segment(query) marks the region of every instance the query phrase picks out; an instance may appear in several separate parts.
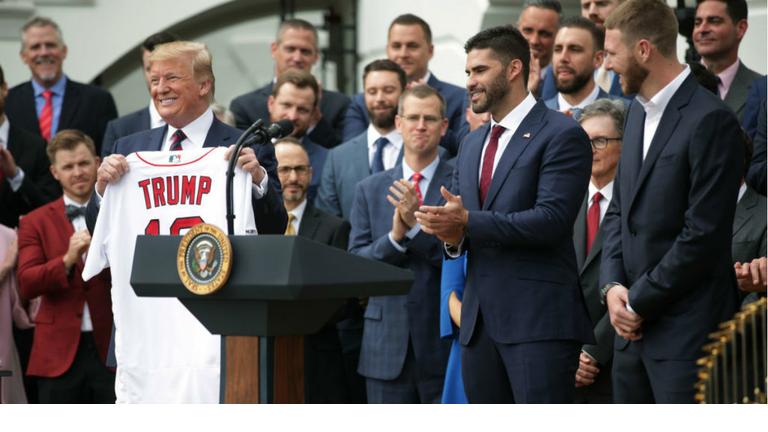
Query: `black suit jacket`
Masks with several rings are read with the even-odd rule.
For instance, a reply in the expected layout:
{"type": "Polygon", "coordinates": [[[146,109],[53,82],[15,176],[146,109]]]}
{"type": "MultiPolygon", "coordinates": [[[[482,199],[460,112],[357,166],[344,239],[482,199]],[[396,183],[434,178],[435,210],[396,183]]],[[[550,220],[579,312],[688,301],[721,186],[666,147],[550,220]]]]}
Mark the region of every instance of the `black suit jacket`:
{"type": "MultiPolygon", "coordinates": [[[[737,286],[731,258],[732,225],[743,167],[744,145],[722,145],[740,142],[743,134],[732,110],[716,96],[702,88],[691,73],[668,102],[644,161],[642,157],[645,111],[636,99],[627,111],[622,152],[615,179],[612,201],[603,220],[604,239],[600,283],[618,282],[629,288],[629,304],[643,319],[643,353],[654,359],[675,360],[694,360],[701,357],[701,348],[708,340],[708,334],[716,329],[719,323],[731,318],[738,305],[737,286]]],[[[629,342],[616,336],[615,349],[624,349],[629,342]]]]}
{"type": "Polygon", "coordinates": [[[149,108],[144,108],[110,121],[107,125],[101,149],[101,155],[102,159],[112,154],[112,148],[115,142],[119,139],[135,133],[150,129],[151,123],[149,108]]]}
{"type": "Polygon", "coordinates": [[[63,194],[60,185],[50,173],[50,163],[46,153],[46,142],[42,137],[31,134],[10,123],[7,147],[14,159],[16,164],[23,170],[25,176],[21,186],[16,192],[13,191],[7,178],[3,177],[0,183],[0,223],[9,227],[18,227],[19,217],[28,213],[37,208],[54,200],[63,194]]]}
{"type": "MultiPolygon", "coordinates": [[[[334,147],[342,142],[344,118],[350,103],[350,99],[346,95],[323,89],[320,104],[320,110],[323,117],[308,136],[314,142],[328,148],[334,147]]],[[[269,84],[259,89],[238,97],[231,102],[230,109],[235,115],[237,127],[245,131],[250,126],[258,119],[262,119],[266,124],[270,124],[270,115],[268,109],[268,99],[272,94],[273,83],[269,84]]]]}
{"type": "MultiPolygon", "coordinates": [[[[68,79],[58,126],[58,131],[66,129],[76,129],[83,132],[93,139],[98,154],[101,154],[101,148],[107,123],[118,116],[113,98],[109,92],[99,87],[80,83],[68,79]]],[[[34,91],[31,82],[25,82],[11,89],[6,100],[6,113],[11,122],[22,129],[37,135],[41,135],[34,99],[34,91]]]]}
{"type": "MultiPolygon", "coordinates": [[[[341,345],[335,323],[338,318],[338,314],[316,334],[308,335],[305,339],[305,386],[306,402],[311,403],[348,403],[345,380],[344,360],[341,345]]],[[[350,228],[349,222],[307,204],[299,226],[298,235],[346,251],[348,243],[350,228]]]]}

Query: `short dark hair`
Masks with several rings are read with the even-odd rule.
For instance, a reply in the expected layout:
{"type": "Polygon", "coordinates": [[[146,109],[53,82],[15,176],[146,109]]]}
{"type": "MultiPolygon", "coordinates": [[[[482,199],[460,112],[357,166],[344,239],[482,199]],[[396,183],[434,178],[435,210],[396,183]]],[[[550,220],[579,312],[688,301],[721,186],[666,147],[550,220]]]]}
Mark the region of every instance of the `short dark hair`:
{"type": "Polygon", "coordinates": [[[605,34],[603,30],[597,27],[595,23],[591,20],[580,16],[575,16],[569,18],[564,21],[560,28],[576,28],[586,30],[591,34],[595,51],[600,51],[604,49],[605,34]]]}
{"type": "Polygon", "coordinates": [[[420,86],[415,86],[405,91],[401,96],[398,103],[398,115],[403,116],[403,108],[405,99],[410,96],[420,99],[425,99],[433,96],[438,98],[440,105],[440,114],[442,119],[446,118],[447,107],[446,106],[446,101],[443,95],[435,89],[426,85],[418,85],[420,86]]]}
{"type": "Polygon", "coordinates": [[[542,9],[552,10],[558,13],[559,22],[563,19],[562,7],[561,3],[557,0],[528,0],[524,2],[522,8],[521,13],[530,7],[536,7],[542,9]]]}
{"type": "Polygon", "coordinates": [[[744,145],[745,149],[744,164],[744,177],[746,178],[748,174],[749,169],[751,165],[753,154],[754,148],[753,141],[749,134],[742,127],[742,132],[744,145]]]}
{"type": "Polygon", "coordinates": [[[280,90],[285,83],[291,83],[300,89],[305,88],[311,88],[315,96],[314,107],[317,107],[319,96],[319,87],[315,78],[307,71],[296,69],[288,69],[279,76],[272,89],[272,96],[277,98],[280,90]]]}
{"type": "Polygon", "coordinates": [[[183,40],[179,36],[173,33],[166,31],[161,31],[163,32],[156,33],[148,37],[144,40],[140,46],[139,52],[140,60],[143,60],[143,51],[152,52],[157,45],[173,42],[179,41],[183,40]]]}
{"type": "Polygon", "coordinates": [[[282,37],[284,32],[289,29],[300,29],[312,32],[315,40],[315,49],[319,48],[318,47],[318,37],[317,30],[314,25],[307,21],[302,19],[293,18],[283,21],[280,25],[277,32],[276,39],[276,44],[280,45],[282,41],[282,37]]]}
{"type": "Polygon", "coordinates": [[[746,0],[697,0],[697,6],[706,1],[718,1],[726,4],[726,12],[735,24],[742,20],[748,18],[748,8],[746,0]]]}
{"type": "Polygon", "coordinates": [[[692,73],[700,85],[714,94],[719,96],[718,83],[718,77],[711,71],[705,67],[699,62],[693,62],[686,62],[690,68],[692,73]]]}
{"type": "Polygon", "coordinates": [[[4,77],[4,73],[1,64],[0,66],[0,86],[5,83],[4,77]]]}
{"type": "Polygon", "coordinates": [[[419,17],[415,15],[411,14],[404,14],[395,18],[389,27],[388,32],[388,38],[393,26],[397,24],[406,26],[415,25],[419,25],[422,29],[428,46],[432,44],[432,35],[430,27],[426,21],[419,17]]]}
{"type": "Polygon", "coordinates": [[[398,64],[388,59],[379,59],[373,61],[364,67],[363,82],[364,83],[367,76],[370,72],[379,71],[388,71],[396,73],[401,84],[401,90],[405,89],[407,82],[406,73],[398,64]]]}
{"type": "Polygon", "coordinates": [[[56,153],[60,150],[73,150],[81,144],[85,144],[92,156],[97,157],[95,146],[92,139],[82,131],[74,129],[66,129],[58,132],[47,145],[46,150],[51,165],[55,165],[56,153]]]}
{"type": "Polygon", "coordinates": [[[520,60],[523,66],[522,72],[524,85],[527,86],[529,72],[530,54],[530,48],[528,43],[519,30],[511,26],[498,26],[483,30],[470,38],[466,43],[464,47],[466,53],[476,49],[490,49],[495,57],[501,62],[503,68],[506,69],[510,62],[515,59],[520,60]]]}

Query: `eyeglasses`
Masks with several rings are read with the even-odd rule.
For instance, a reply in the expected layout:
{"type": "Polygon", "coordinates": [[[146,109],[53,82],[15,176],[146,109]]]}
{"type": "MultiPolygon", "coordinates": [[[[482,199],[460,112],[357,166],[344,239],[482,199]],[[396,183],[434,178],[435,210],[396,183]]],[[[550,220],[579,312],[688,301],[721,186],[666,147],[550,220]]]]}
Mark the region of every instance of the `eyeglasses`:
{"type": "Polygon", "coordinates": [[[421,116],[419,115],[409,115],[404,117],[405,121],[409,123],[417,123],[423,118],[426,125],[430,125],[431,126],[436,124],[442,120],[442,118],[434,116],[428,115],[421,116]]]}
{"type": "Polygon", "coordinates": [[[291,171],[296,171],[297,176],[301,177],[308,176],[310,169],[310,165],[288,166],[281,166],[283,165],[277,167],[278,176],[284,177],[290,175],[291,171]]]}
{"type": "Polygon", "coordinates": [[[598,137],[594,138],[590,140],[592,147],[598,150],[606,149],[609,141],[622,141],[623,137],[612,138],[598,137]]]}

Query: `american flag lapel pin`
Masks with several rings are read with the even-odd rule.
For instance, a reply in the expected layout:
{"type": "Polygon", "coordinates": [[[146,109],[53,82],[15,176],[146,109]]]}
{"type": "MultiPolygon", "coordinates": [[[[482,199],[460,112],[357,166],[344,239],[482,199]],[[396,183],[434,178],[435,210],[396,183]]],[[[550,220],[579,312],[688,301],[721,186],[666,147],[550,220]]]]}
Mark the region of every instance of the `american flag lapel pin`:
{"type": "Polygon", "coordinates": [[[526,132],[523,136],[523,138],[529,139],[531,136],[530,132],[526,132]]]}

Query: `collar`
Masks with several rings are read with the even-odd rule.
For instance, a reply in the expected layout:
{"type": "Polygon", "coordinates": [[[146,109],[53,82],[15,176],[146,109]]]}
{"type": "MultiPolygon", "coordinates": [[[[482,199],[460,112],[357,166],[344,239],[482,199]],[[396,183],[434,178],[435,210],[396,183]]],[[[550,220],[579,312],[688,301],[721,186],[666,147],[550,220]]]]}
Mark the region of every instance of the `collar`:
{"type": "Polygon", "coordinates": [[[65,206],[68,205],[72,205],[78,207],[86,207],[87,205],[87,201],[85,204],[81,204],[76,202],[71,199],[65,194],[62,195],[65,206]]]}
{"type": "Polygon", "coordinates": [[[747,187],[746,183],[742,183],[742,184],[739,190],[737,201],[737,203],[740,202],[740,201],[746,192],[747,188],[747,187]]]}
{"type": "MultiPolygon", "coordinates": [[[[213,122],[214,116],[211,108],[209,106],[206,111],[199,117],[182,128],[181,128],[189,141],[191,142],[194,147],[192,148],[202,148],[204,144],[209,130],[213,122]]],[[[176,131],[177,129],[168,124],[168,130],[164,142],[168,142],[176,131]]]]}
{"type": "Polygon", "coordinates": [[[428,83],[432,76],[431,71],[428,70],[427,72],[422,79],[425,83],[428,83]]]}
{"type": "Polygon", "coordinates": [[[548,66],[541,68],[540,69],[540,73],[541,81],[540,86],[543,85],[548,69],[552,67],[552,64],[550,60],[550,64],[548,66]]]}
{"type": "Polygon", "coordinates": [[[689,66],[686,64],[683,71],[649,100],[639,94],[635,97],[643,107],[647,114],[650,110],[654,110],[663,113],[670,100],[681,86],[684,81],[691,73],[689,66]]]}
{"type": "Polygon", "coordinates": [[[733,82],[740,66],[740,61],[737,57],[737,60],[733,64],[717,75],[720,78],[719,89],[724,99],[733,82]]]}
{"type": "Polygon", "coordinates": [[[599,191],[607,202],[610,203],[612,199],[614,181],[612,181],[607,184],[601,189],[597,189],[597,187],[590,181],[588,186],[589,200],[588,205],[591,205],[594,195],[599,191]]]}
{"type": "MultiPolygon", "coordinates": [[[[298,205],[295,209],[287,213],[293,214],[295,219],[297,223],[297,227],[300,226],[301,222],[303,218],[303,214],[305,213],[307,202],[306,195],[302,203],[298,205]]],[[[297,235],[298,233],[298,229],[296,229],[297,235]]]]}
{"type": "Polygon", "coordinates": [[[516,131],[524,119],[536,104],[536,100],[529,91],[525,99],[499,122],[496,122],[491,115],[491,130],[498,124],[506,128],[507,131],[516,131]]]}
{"type": "Polygon", "coordinates": [[[165,122],[162,118],[157,110],[153,100],[150,100],[149,108],[150,122],[150,129],[153,129],[159,127],[165,126],[165,122]]]}
{"type": "Polygon", "coordinates": [[[63,96],[65,92],[67,81],[68,81],[66,75],[63,74],[61,78],[54,84],[49,88],[47,88],[38,83],[34,78],[31,81],[35,97],[42,96],[42,92],[48,90],[52,91],[55,95],[59,96],[63,96]]]}
{"type": "MultiPolygon", "coordinates": [[[[438,165],[440,160],[438,155],[429,165],[419,172],[423,175],[422,179],[429,182],[433,179],[438,165]]],[[[403,172],[403,178],[410,181],[412,177],[415,172],[407,163],[403,157],[403,164],[402,162],[403,172]]]]}
{"type": "MultiPolygon", "coordinates": [[[[391,144],[399,151],[403,145],[403,139],[399,131],[395,128],[387,134],[383,136],[388,139],[391,144]]],[[[368,148],[370,149],[375,148],[375,142],[382,136],[370,123],[367,132],[368,148]]]]}
{"type": "MultiPolygon", "coordinates": [[[[583,108],[592,103],[596,101],[598,97],[600,88],[597,84],[595,84],[593,90],[587,97],[577,104],[573,106],[568,103],[564,98],[560,92],[558,92],[558,96],[559,110],[562,111],[568,110],[572,108],[583,108]]],[[[593,81],[594,84],[594,78],[593,81]]]]}
{"type": "Polygon", "coordinates": [[[0,148],[8,149],[8,141],[9,131],[10,127],[8,118],[3,113],[0,117],[0,122],[3,122],[0,126],[0,148]]]}

